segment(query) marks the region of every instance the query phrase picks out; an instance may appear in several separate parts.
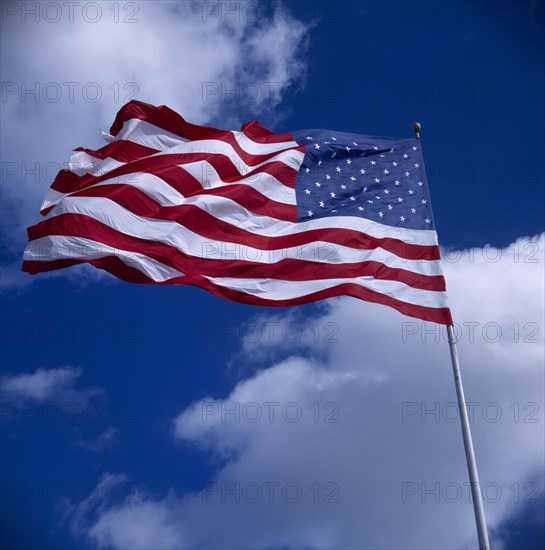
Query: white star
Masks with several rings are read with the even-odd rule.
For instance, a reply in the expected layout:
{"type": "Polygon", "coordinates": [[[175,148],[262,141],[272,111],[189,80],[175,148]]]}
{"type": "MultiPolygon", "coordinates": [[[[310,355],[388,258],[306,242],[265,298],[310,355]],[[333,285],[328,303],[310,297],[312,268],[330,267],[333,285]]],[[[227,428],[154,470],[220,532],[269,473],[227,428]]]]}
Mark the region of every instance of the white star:
{"type": "Polygon", "coordinates": [[[385,189],[384,192],[385,194],[389,194],[389,190],[387,189],[385,189]]]}
{"type": "Polygon", "coordinates": [[[411,207],[411,211],[413,214],[416,213],[416,209],[412,208],[411,207]]]}
{"type": "Polygon", "coordinates": [[[386,176],[387,175],[390,173],[387,169],[384,169],[383,172],[386,176]]]}
{"type": "Polygon", "coordinates": [[[356,178],[352,176],[350,178],[351,181],[356,181],[356,178]]]}
{"type": "Polygon", "coordinates": [[[376,165],[376,161],[373,160],[369,163],[372,165],[376,165]]]}
{"type": "Polygon", "coordinates": [[[410,175],[411,174],[407,171],[404,173],[406,177],[409,177],[410,175]]]}
{"type": "Polygon", "coordinates": [[[363,192],[367,192],[368,188],[366,187],[364,187],[363,190],[363,192]]]}
{"type": "Polygon", "coordinates": [[[391,210],[393,209],[393,206],[392,205],[388,205],[388,209],[391,210]]]}
{"type": "Polygon", "coordinates": [[[415,147],[414,145],[412,148],[413,151],[416,151],[417,149],[416,145],[415,147]]]}
{"type": "Polygon", "coordinates": [[[405,217],[404,216],[400,216],[400,221],[404,222],[405,221],[405,217]]]}
{"type": "Polygon", "coordinates": [[[306,173],[309,173],[310,171],[311,170],[307,167],[305,170],[306,173]]]}
{"type": "Polygon", "coordinates": [[[368,200],[366,201],[370,204],[373,204],[373,201],[372,200],[368,200]]]}
{"type": "Polygon", "coordinates": [[[336,141],[336,138],[333,136],[331,136],[331,139],[335,141],[336,141]]]}
{"type": "Polygon", "coordinates": [[[402,203],[403,202],[403,198],[399,197],[397,198],[398,202],[402,203]]]}
{"type": "Polygon", "coordinates": [[[352,162],[351,159],[347,159],[346,162],[348,165],[351,165],[352,162]]]}
{"type": "Polygon", "coordinates": [[[380,179],[378,178],[376,178],[374,179],[375,183],[380,183],[380,179]]]}
{"type": "Polygon", "coordinates": [[[308,210],[308,217],[312,217],[313,215],[313,214],[312,210],[308,210]]]}
{"type": "Polygon", "coordinates": [[[319,201],[319,206],[322,208],[326,207],[324,205],[324,201],[319,201]]]}
{"type": "Polygon", "coordinates": [[[394,152],[394,148],[392,147],[389,152],[392,153],[394,152]]]}
{"type": "Polygon", "coordinates": [[[421,202],[423,205],[427,204],[427,200],[423,199],[422,198],[421,202]]]}
{"type": "Polygon", "coordinates": [[[320,186],[321,188],[321,183],[319,182],[315,182],[315,186],[319,188],[320,186]]]}
{"type": "Polygon", "coordinates": [[[400,184],[399,180],[395,180],[395,184],[396,186],[400,186],[400,184]]]}
{"type": "Polygon", "coordinates": [[[418,186],[422,187],[424,185],[422,181],[419,181],[418,184],[418,186]]]}
{"type": "Polygon", "coordinates": [[[355,201],[356,200],[354,196],[351,196],[350,199],[351,201],[355,201]]]}
{"type": "Polygon", "coordinates": [[[426,224],[430,224],[431,222],[431,220],[427,218],[426,217],[425,222],[426,224]]]}
{"type": "Polygon", "coordinates": [[[351,149],[349,146],[346,146],[345,148],[348,153],[351,149]]]}
{"type": "Polygon", "coordinates": [[[414,166],[415,168],[419,168],[420,166],[420,164],[419,163],[415,163],[414,166]]]}
{"type": "Polygon", "coordinates": [[[320,145],[319,144],[315,144],[315,149],[319,150],[320,149],[320,145]]]}
{"type": "Polygon", "coordinates": [[[336,194],[333,192],[331,192],[330,195],[333,199],[334,198],[336,197],[336,194]]]}
{"type": "Polygon", "coordinates": [[[397,162],[393,161],[392,164],[395,168],[398,164],[397,162]]]}
{"type": "Polygon", "coordinates": [[[376,197],[375,195],[375,199],[380,200],[381,198],[381,197],[377,195],[376,197]]]}
{"type": "Polygon", "coordinates": [[[366,174],[366,170],[362,169],[360,169],[360,173],[364,175],[366,174]]]}
{"type": "Polygon", "coordinates": [[[336,156],[336,152],[334,152],[331,156],[331,158],[335,158],[336,156]]]}
{"type": "Polygon", "coordinates": [[[385,215],[381,212],[379,212],[380,219],[381,218],[385,215]]]}
{"type": "Polygon", "coordinates": [[[413,190],[409,190],[408,192],[411,196],[412,194],[413,196],[414,192],[413,190]]]}
{"type": "Polygon", "coordinates": [[[326,179],[329,180],[331,179],[331,176],[328,174],[326,174],[326,179]]]}
{"type": "Polygon", "coordinates": [[[339,172],[341,172],[341,168],[340,167],[336,167],[336,171],[339,172]]]}
{"type": "Polygon", "coordinates": [[[321,166],[322,162],[322,160],[319,160],[317,164],[319,166],[321,166]]]}
{"type": "Polygon", "coordinates": [[[403,156],[403,158],[407,159],[408,157],[409,156],[405,153],[403,156]]]}
{"type": "Polygon", "coordinates": [[[346,189],[346,185],[342,184],[341,187],[341,189],[346,189]]]}
{"type": "Polygon", "coordinates": [[[378,147],[374,146],[373,145],[373,149],[378,151],[378,147]]]}
{"type": "Polygon", "coordinates": [[[309,189],[305,189],[305,194],[311,194],[311,191],[309,189]]]}
{"type": "Polygon", "coordinates": [[[310,136],[306,136],[305,140],[306,139],[308,140],[312,140],[314,139],[310,136]]]}
{"type": "Polygon", "coordinates": [[[354,146],[355,146],[359,145],[355,142],[353,142],[354,146]]]}
{"type": "Polygon", "coordinates": [[[360,211],[364,211],[364,208],[360,206],[358,206],[358,210],[360,211]]]}

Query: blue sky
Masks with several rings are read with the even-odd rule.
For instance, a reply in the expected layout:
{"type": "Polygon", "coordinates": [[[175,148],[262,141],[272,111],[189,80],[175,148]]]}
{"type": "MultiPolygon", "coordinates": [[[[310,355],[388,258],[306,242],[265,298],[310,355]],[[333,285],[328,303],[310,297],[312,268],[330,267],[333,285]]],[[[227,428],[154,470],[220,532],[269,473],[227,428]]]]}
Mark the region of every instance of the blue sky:
{"type": "Polygon", "coordinates": [[[1,499],[1,543],[8,548],[474,548],[476,541],[460,428],[452,419],[455,396],[447,345],[440,330],[382,307],[347,298],[292,308],[272,309],[229,303],[195,288],[138,286],[118,281],[93,269],[76,268],[34,278],[19,272],[26,227],[39,220],[39,204],[57,169],[67,162],[73,146],[100,147],[99,127],[107,129],[124,101],[133,98],[174,108],[189,121],[233,129],[254,118],[277,132],[316,128],[393,137],[410,137],[412,121],[422,122],[421,138],[453,313],[461,334],[459,346],[467,400],[473,403],[473,430],[491,537],[496,548],[542,548],[544,540],[543,347],[544,178],[543,153],[543,2],[459,2],[216,3],[102,2],[100,11],[79,3],[71,13],[61,1],[34,13],[35,2],[2,3],[2,268],[0,433],[1,499]]]}

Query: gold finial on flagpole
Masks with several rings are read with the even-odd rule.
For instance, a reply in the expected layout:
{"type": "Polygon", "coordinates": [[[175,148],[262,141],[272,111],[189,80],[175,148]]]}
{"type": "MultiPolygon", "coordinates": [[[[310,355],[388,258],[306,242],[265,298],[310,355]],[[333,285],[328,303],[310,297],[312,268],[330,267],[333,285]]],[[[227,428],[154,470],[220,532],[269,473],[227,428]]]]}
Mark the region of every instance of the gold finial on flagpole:
{"type": "Polygon", "coordinates": [[[414,122],[412,126],[414,131],[416,135],[416,138],[419,139],[420,137],[421,124],[418,122],[414,122]]]}

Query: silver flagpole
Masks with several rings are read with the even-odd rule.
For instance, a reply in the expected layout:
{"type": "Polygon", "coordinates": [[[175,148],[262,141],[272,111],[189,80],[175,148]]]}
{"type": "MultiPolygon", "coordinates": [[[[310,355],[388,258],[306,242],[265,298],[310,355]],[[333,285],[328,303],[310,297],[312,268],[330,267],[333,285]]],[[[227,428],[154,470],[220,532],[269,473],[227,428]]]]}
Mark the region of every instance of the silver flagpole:
{"type": "Polygon", "coordinates": [[[489,550],[490,548],[481,491],[479,481],[476,461],[464,394],[455,337],[452,325],[447,326],[449,344],[454,376],[464,444],[466,458],[470,481],[474,511],[480,550],[489,550]]]}
{"type": "MultiPolygon", "coordinates": [[[[469,420],[466,405],[457,351],[455,335],[452,324],[447,327],[449,345],[456,389],[465,453],[469,475],[472,497],[480,550],[489,550],[490,548],[481,492],[469,420]]],[[[416,122],[412,125],[417,139],[419,139],[421,126],[420,122],[416,122]]]]}

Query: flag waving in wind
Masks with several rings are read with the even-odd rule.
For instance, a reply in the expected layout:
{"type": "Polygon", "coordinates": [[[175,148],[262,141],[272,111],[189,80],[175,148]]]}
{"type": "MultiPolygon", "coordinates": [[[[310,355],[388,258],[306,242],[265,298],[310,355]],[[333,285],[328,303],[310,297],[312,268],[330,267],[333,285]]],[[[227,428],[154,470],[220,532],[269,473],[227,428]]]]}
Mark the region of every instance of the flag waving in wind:
{"type": "Polygon", "coordinates": [[[245,124],[240,131],[227,131],[190,124],[169,108],[132,101],[122,107],[106,137],[108,144],[96,151],[79,147],[71,158],[69,168],[60,172],[46,195],[41,211],[45,219],[28,229],[29,243],[24,253],[23,270],[33,274],[87,262],[126,281],[138,283],[195,285],[233,301],[262,305],[287,306],[343,295],[390,306],[406,315],[443,324],[453,324],[447,302],[423,159],[418,138],[392,139],[321,130],[275,134],[255,121],[245,124]]]}

